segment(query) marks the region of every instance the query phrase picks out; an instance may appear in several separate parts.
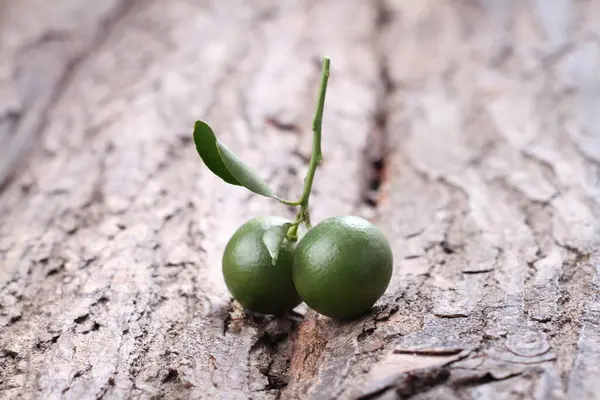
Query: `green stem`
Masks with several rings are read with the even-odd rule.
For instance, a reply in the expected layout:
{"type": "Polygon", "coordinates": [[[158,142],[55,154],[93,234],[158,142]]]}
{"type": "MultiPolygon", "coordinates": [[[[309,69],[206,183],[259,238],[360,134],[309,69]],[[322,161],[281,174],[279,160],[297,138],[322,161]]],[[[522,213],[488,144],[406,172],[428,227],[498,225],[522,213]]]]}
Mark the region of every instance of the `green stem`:
{"type": "Polygon", "coordinates": [[[299,206],[301,205],[301,201],[293,201],[281,199],[278,200],[283,204],[290,206],[299,206]]]}
{"type": "MultiPolygon", "coordinates": [[[[308,212],[309,201],[315,174],[318,165],[322,159],[321,146],[321,140],[322,124],[325,98],[329,76],[330,62],[330,57],[324,57],[323,59],[321,80],[317,103],[317,107],[312,125],[313,133],[312,153],[306,177],[304,183],[304,188],[301,199],[299,201],[300,208],[296,220],[301,222],[305,221],[305,217],[308,212]]],[[[288,236],[295,238],[299,224],[291,227],[288,236]]]]}

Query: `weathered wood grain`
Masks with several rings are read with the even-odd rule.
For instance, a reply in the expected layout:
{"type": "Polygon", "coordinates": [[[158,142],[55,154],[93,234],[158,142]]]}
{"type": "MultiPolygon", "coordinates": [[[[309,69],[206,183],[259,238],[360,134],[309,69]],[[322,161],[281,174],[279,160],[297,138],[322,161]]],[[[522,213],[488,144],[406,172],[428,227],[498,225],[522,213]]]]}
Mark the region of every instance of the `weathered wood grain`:
{"type": "Polygon", "coordinates": [[[380,0],[270,1],[116,0],[85,5],[73,0],[56,0],[50,10],[37,0],[0,1],[0,177],[21,166],[0,195],[0,388],[3,398],[306,398],[594,399],[600,391],[597,360],[600,347],[600,218],[599,45],[600,7],[593,1],[424,1],[380,0]],[[293,215],[293,210],[221,183],[203,167],[190,140],[194,119],[209,120],[222,140],[263,174],[277,191],[291,198],[299,193],[310,149],[310,125],[323,53],[332,57],[332,72],[324,120],[324,161],[315,181],[313,220],[351,213],[369,217],[385,231],[395,250],[395,272],[390,287],[371,315],[345,324],[318,316],[303,306],[283,319],[245,314],[231,301],[220,275],[220,256],[228,237],[245,219],[262,214],[293,215]],[[28,143],[35,143],[25,159],[21,157],[28,143]]]}

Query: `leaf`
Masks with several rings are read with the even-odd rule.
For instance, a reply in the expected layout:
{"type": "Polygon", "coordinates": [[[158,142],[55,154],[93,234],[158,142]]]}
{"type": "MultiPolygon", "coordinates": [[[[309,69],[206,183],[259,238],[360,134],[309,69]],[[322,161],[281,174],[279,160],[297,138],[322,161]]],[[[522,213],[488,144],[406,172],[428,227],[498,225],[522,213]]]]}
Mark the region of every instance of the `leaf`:
{"type": "Polygon", "coordinates": [[[286,235],[292,224],[290,223],[284,223],[284,224],[271,227],[265,231],[262,237],[263,242],[267,248],[271,256],[273,266],[277,263],[278,258],[281,246],[283,242],[286,238],[286,235]]]}
{"type": "Polygon", "coordinates": [[[278,198],[269,186],[249,167],[240,160],[234,153],[218,140],[210,127],[202,121],[196,121],[194,127],[194,131],[193,135],[196,148],[205,165],[215,174],[221,178],[226,182],[234,185],[243,186],[255,193],[276,199],[278,198]]]}

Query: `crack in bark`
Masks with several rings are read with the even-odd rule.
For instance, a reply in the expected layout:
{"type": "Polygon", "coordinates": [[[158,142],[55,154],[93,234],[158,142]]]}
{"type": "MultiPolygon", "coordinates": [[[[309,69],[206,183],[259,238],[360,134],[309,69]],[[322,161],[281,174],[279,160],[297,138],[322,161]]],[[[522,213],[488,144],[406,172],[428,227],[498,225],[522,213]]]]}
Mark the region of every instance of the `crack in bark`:
{"type": "Polygon", "coordinates": [[[376,208],[384,195],[381,191],[387,177],[388,154],[393,150],[389,148],[390,142],[388,138],[389,132],[388,120],[390,112],[388,103],[396,91],[396,85],[392,79],[386,57],[386,50],[381,48],[381,37],[388,25],[392,23],[395,17],[386,6],[384,0],[377,0],[374,4],[376,12],[375,19],[375,29],[373,41],[375,42],[378,68],[377,96],[375,100],[375,110],[372,118],[371,129],[367,138],[366,146],[363,152],[363,181],[359,196],[368,207],[376,208]]]}
{"type": "Polygon", "coordinates": [[[62,396],[66,396],[65,395],[71,388],[74,382],[92,369],[92,365],[88,365],[87,367],[82,370],[80,370],[76,371],[70,379],[66,387],[62,389],[62,396]]]}
{"type": "MultiPolygon", "coordinates": [[[[427,368],[423,368],[401,373],[393,377],[391,381],[372,391],[357,397],[358,400],[368,400],[380,398],[391,392],[395,394],[395,398],[408,399],[412,397],[432,390],[451,381],[453,364],[457,363],[469,356],[472,352],[467,350],[459,353],[451,353],[456,355],[449,361],[437,366],[427,368]]],[[[443,356],[447,353],[434,353],[434,356],[443,356]]]]}

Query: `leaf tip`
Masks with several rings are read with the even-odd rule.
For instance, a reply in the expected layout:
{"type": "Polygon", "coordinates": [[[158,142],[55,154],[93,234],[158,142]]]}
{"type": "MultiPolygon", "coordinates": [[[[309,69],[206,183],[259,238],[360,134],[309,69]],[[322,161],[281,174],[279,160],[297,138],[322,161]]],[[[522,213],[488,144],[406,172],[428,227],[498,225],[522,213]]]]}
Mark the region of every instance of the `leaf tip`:
{"type": "Polygon", "coordinates": [[[271,257],[272,265],[276,265],[279,257],[281,246],[286,238],[287,233],[292,224],[290,223],[285,223],[283,224],[274,226],[268,229],[263,233],[262,240],[266,247],[271,257]]]}

